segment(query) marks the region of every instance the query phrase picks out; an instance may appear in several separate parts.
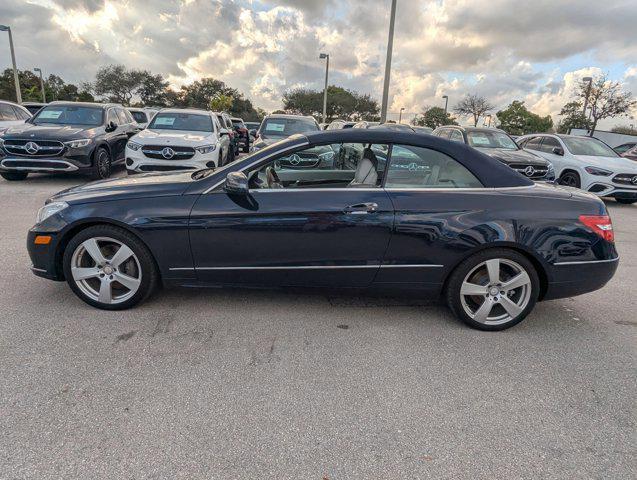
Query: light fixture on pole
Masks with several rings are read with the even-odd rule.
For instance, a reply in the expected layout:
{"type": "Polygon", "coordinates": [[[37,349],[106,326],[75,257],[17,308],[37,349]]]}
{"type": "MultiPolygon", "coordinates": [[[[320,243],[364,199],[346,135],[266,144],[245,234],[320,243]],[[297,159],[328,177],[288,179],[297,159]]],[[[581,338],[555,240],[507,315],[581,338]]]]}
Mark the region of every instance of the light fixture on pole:
{"type": "Polygon", "coordinates": [[[585,77],[581,80],[584,82],[588,82],[588,85],[584,101],[583,111],[583,115],[586,116],[586,111],[588,103],[588,100],[590,93],[592,85],[592,77],[585,77]]]}
{"type": "Polygon", "coordinates": [[[327,123],[327,93],[328,89],[329,67],[329,58],[330,60],[329,54],[320,53],[319,58],[322,59],[326,59],[325,83],[324,89],[323,108],[323,123],[327,123]]]}
{"type": "Polygon", "coordinates": [[[42,71],[40,68],[36,67],[32,70],[39,72],[40,83],[43,103],[46,103],[46,99],[45,88],[44,84],[42,71]]]}
{"type": "Polygon", "coordinates": [[[399,116],[399,122],[398,122],[399,124],[402,123],[402,114],[405,109],[405,107],[403,107],[400,109],[399,116]]]}
{"type": "Polygon", "coordinates": [[[444,110],[446,116],[448,109],[448,102],[449,98],[448,95],[443,95],[442,98],[445,99],[445,108],[444,110]]]}
{"type": "Polygon", "coordinates": [[[392,0],[389,29],[387,53],[385,71],[383,93],[382,98],[380,123],[385,123],[387,118],[387,114],[389,90],[391,70],[391,65],[393,45],[394,29],[397,0],[392,0]]]}
{"type": "Polygon", "coordinates": [[[22,100],[20,87],[18,74],[15,57],[13,42],[12,37],[12,33],[10,27],[5,25],[0,25],[0,31],[8,31],[10,50],[12,61],[13,69],[17,103],[21,104],[22,100]]]}

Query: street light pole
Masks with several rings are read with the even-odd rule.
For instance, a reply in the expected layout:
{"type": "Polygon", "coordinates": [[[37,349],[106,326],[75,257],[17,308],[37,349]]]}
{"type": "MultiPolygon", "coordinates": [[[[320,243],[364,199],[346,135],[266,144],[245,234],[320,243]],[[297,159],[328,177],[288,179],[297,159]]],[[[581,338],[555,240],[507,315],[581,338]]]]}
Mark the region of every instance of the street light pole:
{"type": "Polygon", "coordinates": [[[445,116],[446,116],[448,109],[448,99],[449,99],[448,95],[443,95],[442,98],[445,99],[445,110],[444,108],[445,116]]]}
{"type": "Polygon", "coordinates": [[[21,104],[22,100],[20,87],[18,74],[15,57],[13,42],[12,37],[12,33],[10,27],[5,25],[0,25],[0,31],[7,31],[9,38],[10,50],[12,61],[13,69],[17,103],[21,104]]]}
{"type": "Polygon", "coordinates": [[[35,66],[34,71],[39,72],[39,75],[41,88],[43,103],[46,103],[46,97],[44,84],[42,71],[40,68],[36,67],[35,66]]]}
{"type": "Polygon", "coordinates": [[[588,85],[585,98],[584,100],[583,115],[586,116],[586,111],[589,97],[592,85],[592,77],[585,77],[582,79],[584,82],[588,82],[588,85]]]}
{"type": "Polygon", "coordinates": [[[388,100],[390,80],[393,45],[394,29],[396,10],[397,0],[392,0],[389,29],[387,53],[385,71],[384,83],[382,101],[380,123],[385,123],[387,118],[388,100]]]}
{"type": "Polygon", "coordinates": [[[321,59],[326,59],[325,83],[324,89],[323,108],[323,123],[327,123],[327,93],[328,89],[329,67],[329,54],[321,53],[319,57],[321,59]]]}
{"type": "Polygon", "coordinates": [[[400,109],[399,116],[399,123],[398,121],[399,125],[402,121],[402,113],[405,109],[405,107],[403,107],[400,109]]]}

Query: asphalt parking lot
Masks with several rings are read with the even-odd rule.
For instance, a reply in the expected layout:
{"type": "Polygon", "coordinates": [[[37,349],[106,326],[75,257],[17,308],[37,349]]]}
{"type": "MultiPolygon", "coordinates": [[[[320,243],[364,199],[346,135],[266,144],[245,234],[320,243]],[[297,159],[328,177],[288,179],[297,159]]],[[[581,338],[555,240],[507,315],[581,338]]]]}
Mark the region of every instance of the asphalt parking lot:
{"type": "Polygon", "coordinates": [[[123,313],[93,310],[74,296],[67,285],[32,276],[24,239],[39,207],[54,192],[84,181],[81,177],[34,176],[25,182],[0,182],[2,253],[0,288],[0,478],[158,478],[386,479],[421,478],[451,479],[504,478],[636,478],[637,367],[637,207],[608,202],[622,259],[616,277],[602,290],[582,297],[543,303],[519,326],[501,333],[477,332],[462,325],[443,307],[408,299],[242,290],[165,290],[140,307],[123,313]]]}

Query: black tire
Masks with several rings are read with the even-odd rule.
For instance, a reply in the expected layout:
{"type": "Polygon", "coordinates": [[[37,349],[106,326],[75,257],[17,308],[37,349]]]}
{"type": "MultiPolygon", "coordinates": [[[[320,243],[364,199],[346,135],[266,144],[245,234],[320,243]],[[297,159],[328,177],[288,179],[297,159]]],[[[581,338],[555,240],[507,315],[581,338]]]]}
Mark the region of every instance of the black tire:
{"type": "MultiPolygon", "coordinates": [[[[500,331],[511,327],[521,322],[533,309],[539,296],[540,284],[538,275],[532,263],[523,255],[513,250],[502,248],[495,248],[476,253],[463,261],[452,273],[448,280],[445,295],[447,304],[455,316],[469,326],[473,328],[485,331],[500,331]],[[486,261],[497,259],[513,262],[526,271],[530,280],[528,288],[524,293],[529,295],[526,306],[513,318],[498,324],[490,324],[477,321],[465,311],[461,290],[464,280],[478,267],[486,261]]],[[[504,310],[502,304],[500,308],[504,310]]]]}
{"type": "Polygon", "coordinates": [[[103,147],[98,147],[94,154],[92,170],[90,176],[93,180],[97,180],[109,178],[112,172],[112,161],[111,156],[107,149],[103,147]]]}
{"type": "Polygon", "coordinates": [[[567,171],[562,173],[559,179],[558,178],[558,183],[561,185],[567,186],[575,188],[581,188],[581,181],[580,177],[578,173],[573,171],[567,171]]]}
{"type": "Polygon", "coordinates": [[[243,148],[243,153],[249,153],[250,147],[249,145],[249,141],[247,141],[245,146],[243,148]]]}
{"type": "Polygon", "coordinates": [[[150,251],[137,237],[126,230],[119,227],[108,225],[95,225],[81,231],[70,240],[66,247],[63,258],[63,267],[64,275],[72,291],[82,300],[86,303],[97,308],[107,310],[122,310],[130,308],[145,300],[153,293],[160,283],[159,273],[153,257],[150,251]],[[72,263],[74,253],[83,242],[93,238],[108,238],[116,240],[131,249],[139,263],[140,275],[140,284],[134,295],[122,302],[108,304],[97,301],[86,294],[77,284],[73,278],[72,263]]]}
{"type": "Polygon", "coordinates": [[[16,171],[14,172],[1,172],[0,174],[5,180],[10,181],[21,181],[25,180],[28,176],[28,172],[16,171]]]}
{"type": "Polygon", "coordinates": [[[629,204],[627,205],[633,204],[637,202],[637,200],[633,200],[627,199],[617,198],[616,201],[621,204],[629,204]]]}

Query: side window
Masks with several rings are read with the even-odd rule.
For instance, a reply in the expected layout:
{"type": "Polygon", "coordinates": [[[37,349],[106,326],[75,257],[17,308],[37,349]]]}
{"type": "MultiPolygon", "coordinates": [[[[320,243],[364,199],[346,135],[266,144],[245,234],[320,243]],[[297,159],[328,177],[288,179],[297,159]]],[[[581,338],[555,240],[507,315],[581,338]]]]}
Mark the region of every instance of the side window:
{"type": "Polygon", "coordinates": [[[534,137],[530,139],[524,144],[524,148],[540,151],[540,146],[542,139],[542,137],[534,137]]]}
{"type": "Polygon", "coordinates": [[[451,133],[449,139],[456,142],[464,143],[464,140],[463,135],[459,130],[453,129],[452,128],[451,133]]]}
{"type": "Polygon", "coordinates": [[[467,168],[452,158],[437,151],[421,147],[402,145],[394,145],[392,149],[390,163],[387,173],[386,188],[481,188],[482,184],[467,168]]]}
{"type": "Polygon", "coordinates": [[[450,133],[451,133],[449,129],[441,129],[437,134],[440,138],[447,139],[449,139],[450,133]]]}
{"type": "Polygon", "coordinates": [[[107,113],[107,123],[113,122],[117,125],[121,124],[120,123],[118,116],[116,114],[114,109],[109,109],[107,113]]]}
{"type": "Polygon", "coordinates": [[[13,106],[13,108],[16,114],[16,117],[19,119],[25,120],[31,117],[29,116],[32,116],[20,108],[13,106]]]}
{"type": "Polygon", "coordinates": [[[131,114],[128,110],[124,109],[123,111],[127,121],[127,123],[131,124],[135,123],[135,121],[131,114]]]}
{"type": "Polygon", "coordinates": [[[121,125],[125,125],[125,124],[129,123],[125,113],[124,114],[124,110],[120,108],[117,108],[116,111],[118,117],[121,125]]]}
{"type": "Polygon", "coordinates": [[[315,146],[289,154],[285,154],[248,173],[249,180],[251,189],[292,189],[315,188],[380,188],[389,150],[389,145],[353,143],[346,143],[337,145],[323,145],[315,146]]]}
{"type": "Polygon", "coordinates": [[[0,120],[9,121],[13,121],[18,120],[18,118],[16,114],[11,105],[8,104],[0,103],[0,120]]]}
{"type": "Polygon", "coordinates": [[[540,150],[543,152],[549,153],[553,153],[553,149],[557,147],[559,149],[560,145],[558,141],[554,138],[550,137],[543,137],[543,142],[542,142],[540,150]]]}
{"type": "Polygon", "coordinates": [[[221,126],[217,117],[213,115],[212,118],[215,132],[218,133],[220,132],[221,126]]]}

